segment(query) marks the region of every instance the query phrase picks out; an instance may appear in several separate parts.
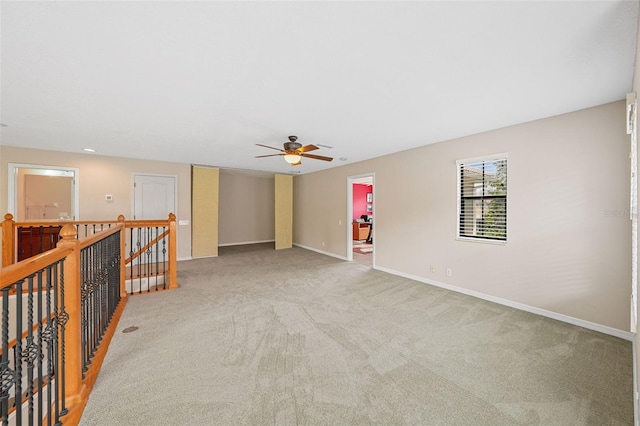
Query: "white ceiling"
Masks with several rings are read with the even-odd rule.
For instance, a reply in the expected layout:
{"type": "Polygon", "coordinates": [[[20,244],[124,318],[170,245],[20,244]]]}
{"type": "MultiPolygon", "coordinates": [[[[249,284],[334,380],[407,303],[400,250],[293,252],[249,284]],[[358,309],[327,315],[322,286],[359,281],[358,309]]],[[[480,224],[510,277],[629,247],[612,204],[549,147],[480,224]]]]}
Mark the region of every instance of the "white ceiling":
{"type": "Polygon", "coordinates": [[[1,1],[1,124],[1,145],[79,152],[86,147],[97,149],[97,154],[279,172],[292,170],[280,157],[257,159],[253,157],[276,152],[255,146],[256,142],[281,148],[288,135],[298,135],[300,143],[329,145],[313,153],[336,158],[330,163],[307,159],[295,170],[306,173],[475,133],[620,100],[631,90],[637,25],[638,1],[436,2],[279,2],[199,1],[113,2],[73,1],[19,2],[1,1]]]}

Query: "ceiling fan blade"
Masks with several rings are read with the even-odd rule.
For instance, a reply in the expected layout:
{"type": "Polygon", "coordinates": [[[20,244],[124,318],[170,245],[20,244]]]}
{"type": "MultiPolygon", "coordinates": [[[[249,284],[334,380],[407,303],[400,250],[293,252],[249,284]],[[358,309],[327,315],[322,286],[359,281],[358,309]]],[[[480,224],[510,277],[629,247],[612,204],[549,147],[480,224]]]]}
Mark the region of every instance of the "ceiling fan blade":
{"type": "Polygon", "coordinates": [[[283,152],[284,152],[284,150],[277,148],[261,144],[257,144],[255,145],[259,146],[272,149],[277,150],[283,152]]]}
{"type": "Polygon", "coordinates": [[[318,155],[301,153],[302,156],[308,158],[316,159],[318,160],[331,161],[334,159],[330,157],[320,156],[318,155]]]}
{"type": "Polygon", "coordinates": [[[313,145],[310,144],[297,149],[297,151],[302,153],[319,149],[317,146],[313,145]]]}
{"type": "Polygon", "coordinates": [[[269,155],[265,155],[257,156],[254,158],[260,158],[276,156],[283,156],[286,154],[271,154],[269,155]]]}

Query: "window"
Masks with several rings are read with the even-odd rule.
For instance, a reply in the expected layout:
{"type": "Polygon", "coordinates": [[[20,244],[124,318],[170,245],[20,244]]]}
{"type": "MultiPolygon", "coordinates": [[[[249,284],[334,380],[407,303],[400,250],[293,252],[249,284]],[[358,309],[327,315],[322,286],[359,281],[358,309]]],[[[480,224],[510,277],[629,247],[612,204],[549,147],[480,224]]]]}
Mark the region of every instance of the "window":
{"type": "Polygon", "coordinates": [[[457,162],[458,176],[458,238],[485,241],[507,242],[507,156],[503,154],[488,159],[468,160],[461,160],[457,162]]]}

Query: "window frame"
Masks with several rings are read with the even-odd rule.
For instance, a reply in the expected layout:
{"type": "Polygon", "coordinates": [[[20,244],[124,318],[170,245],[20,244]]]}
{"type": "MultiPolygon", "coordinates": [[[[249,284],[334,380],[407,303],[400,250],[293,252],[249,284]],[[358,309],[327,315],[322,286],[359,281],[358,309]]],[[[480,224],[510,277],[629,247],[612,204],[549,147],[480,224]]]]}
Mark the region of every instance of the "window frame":
{"type": "Polygon", "coordinates": [[[456,220],[456,240],[468,242],[472,242],[488,244],[506,245],[508,240],[508,210],[508,166],[509,162],[507,153],[499,153],[497,154],[489,155],[458,160],[456,160],[456,191],[457,195],[456,220]],[[462,204],[463,200],[472,198],[470,197],[463,197],[461,183],[462,185],[461,169],[462,165],[483,162],[497,162],[499,161],[505,161],[507,165],[507,182],[506,193],[504,197],[500,196],[482,197],[476,198],[483,201],[488,198],[492,199],[499,198],[504,198],[505,202],[505,239],[501,239],[483,236],[477,236],[461,235],[461,222],[462,204]]]}

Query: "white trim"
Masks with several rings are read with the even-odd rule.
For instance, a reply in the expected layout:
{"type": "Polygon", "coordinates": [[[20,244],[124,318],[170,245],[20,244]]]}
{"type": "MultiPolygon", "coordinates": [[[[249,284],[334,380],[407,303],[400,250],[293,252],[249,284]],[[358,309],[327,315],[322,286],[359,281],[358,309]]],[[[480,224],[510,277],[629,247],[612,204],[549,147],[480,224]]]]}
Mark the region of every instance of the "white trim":
{"type": "Polygon", "coordinates": [[[177,258],[177,262],[193,260],[194,259],[190,256],[186,256],[188,257],[177,258]]]}
{"type": "Polygon", "coordinates": [[[241,242],[220,244],[218,244],[218,247],[236,246],[240,245],[244,245],[255,244],[264,243],[275,242],[275,239],[270,239],[268,240],[251,241],[241,242]]]}
{"type": "Polygon", "coordinates": [[[219,256],[217,255],[209,255],[207,256],[191,257],[191,260],[199,259],[216,258],[219,256]]]}
{"type": "Polygon", "coordinates": [[[636,341],[634,338],[632,341],[632,356],[633,364],[632,368],[633,374],[633,395],[634,417],[634,424],[637,426],[639,425],[638,412],[638,397],[637,368],[636,361],[637,357],[636,346],[636,341]]]}
{"type": "MultiPolygon", "coordinates": [[[[456,241],[461,241],[473,243],[492,244],[496,245],[505,246],[507,245],[507,241],[501,240],[497,240],[486,238],[478,238],[468,237],[456,236],[456,241]]],[[[459,224],[458,226],[458,233],[459,231],[459,224]]],[[[459,213],[458,216],[459,218],[459,213]]]]}
{"type": "Polygon", "coordinates": [[[634,334],[629,332],[572,317],[543,309],[527,305],[463,288],[418,276],[383,267],[376,267],[375,269],[395,275],[438,287],[478,298],[516,309],[532,313],[567,323],[585,328],[630,341],[634,340],[634,334]]]}
{"type": "Polygon", "coordinates": [[[325,255],[336,258],[341,260],[348,261],[346,257],[334,254],[335,253],[328,252],[310,247],[295,243],[293,243],[293,245],[301,248],[319,253],[325,255]]]}

